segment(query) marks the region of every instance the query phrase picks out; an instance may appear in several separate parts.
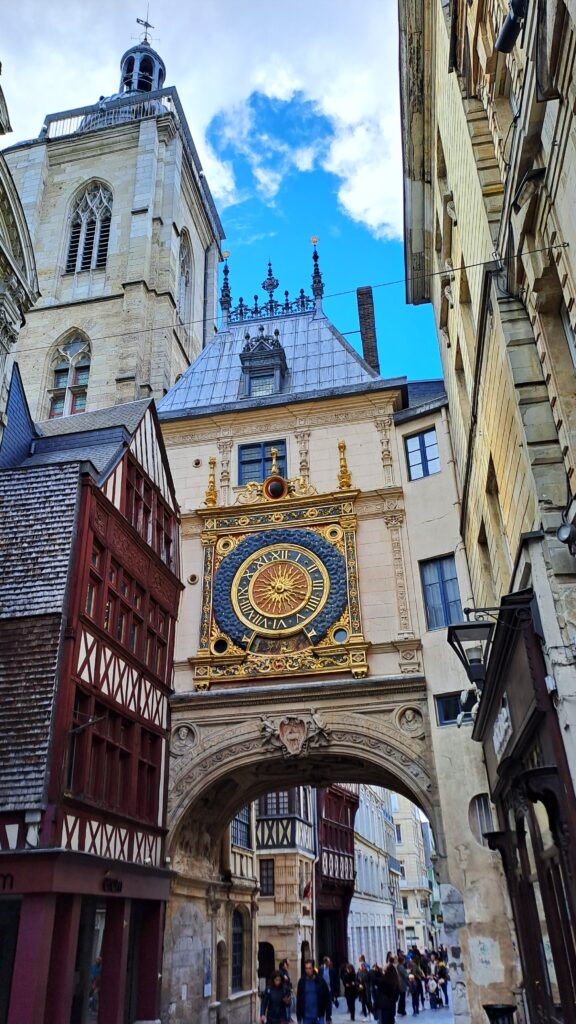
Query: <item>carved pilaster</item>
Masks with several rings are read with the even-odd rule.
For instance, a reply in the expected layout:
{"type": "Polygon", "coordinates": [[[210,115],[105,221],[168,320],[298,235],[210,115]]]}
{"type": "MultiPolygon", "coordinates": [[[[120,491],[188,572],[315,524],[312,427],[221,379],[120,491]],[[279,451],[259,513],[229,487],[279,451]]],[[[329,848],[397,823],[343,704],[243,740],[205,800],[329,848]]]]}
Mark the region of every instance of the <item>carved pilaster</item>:
{"type": "Polygon", "coordinates": [[[220,485],[220,500],[222,505],[226,506],[230,504],[230,463],[233,440],[230,438],[220,438],[217,442],[217,446],[220,457],[220,464],[221,468],[219,481],[220,485]]]}
{"type": "Polygon", "coordinates": [[[404,513],[402,509],[384,511],[384,520],[390,532],[398,612],[399,634],[407,639],[414,636],[411,620],[404,555],[402,541],[402,528],[404,521],[404,513]]]}
{"type": "Polygon", "coordinates": [[[310,468],[309,463],[309,448],[310,430],[300,430],[295,433],[295,437],[298,444],[299,454],[299,476],[304,480],[306,484],[309,483],[310,468]]]}
{"type": "Polygon", "coordinates": [[[395,480],[394,465],[390,444],[390,435],[392,424],[392,415],[386,415],[376,419],[374,422],[379,434],[381,449],[381,457],[384,473],[384,480],[385,486],[396,486],[395,480]]]}

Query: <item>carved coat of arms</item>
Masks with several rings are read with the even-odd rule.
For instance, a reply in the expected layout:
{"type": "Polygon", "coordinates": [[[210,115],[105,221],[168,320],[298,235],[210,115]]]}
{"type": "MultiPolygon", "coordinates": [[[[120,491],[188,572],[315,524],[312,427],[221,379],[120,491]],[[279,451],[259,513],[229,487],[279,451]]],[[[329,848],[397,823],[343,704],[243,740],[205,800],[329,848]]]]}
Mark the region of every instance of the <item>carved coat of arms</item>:
{"type": "Polygon", "coordinates": [[[314,709],[310,709],[310,716],[303,717],[295,716],[287,716],[279,720],[274,721],[263,717],[261,725],[263,744],[271,749],[281,749],[285,757],[294,757],[306,752],[309,748],[323,746],[329,743],[331,730],[322,720],[314,709]]]}

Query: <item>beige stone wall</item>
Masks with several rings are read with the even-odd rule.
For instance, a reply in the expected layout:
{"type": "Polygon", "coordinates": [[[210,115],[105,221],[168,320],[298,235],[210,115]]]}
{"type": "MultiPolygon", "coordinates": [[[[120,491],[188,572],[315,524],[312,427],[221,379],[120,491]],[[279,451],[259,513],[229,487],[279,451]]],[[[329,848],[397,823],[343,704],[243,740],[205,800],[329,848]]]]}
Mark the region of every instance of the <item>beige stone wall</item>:
{"type": "MultiPolygon", "coordinates": [[[[168,114],[92,132],[36,141],[11,148],[5,155],[29,221],[37,262],[41,298],[21,334],[17,354],[34,417],[43,418],[48,414],[52,359],[56,346],[76,329],[91,341],[92,365],[87,400],[88,410],[149,395],[159,398],[203,347],[205,251],[217,249],[174,119],[168,114]],[[72,206],[82,187],[95,180],[102,181],[113,193],[112,219],[106,269],[69,274],[65,272],[72,206]],[[190,324],[182,326],[176,311],[180,238],[185,230],[190,240],[193,262],[190,324]]],[[[214,312],[216,293],[216,259],[209,253],[208,306],[214,312]]]]}
{"type": "MultiPolygon", "coordinates": [[[[368,652],[369,678],[417,680],[425,676],[430,724],[426,746],[437,767],[438,796],[433,798],[444,833],[437,835],[439,877],[442,881],[446,926],[452,936],[461,924],[459,940],[467,972],[481,947],[483,965],[469,981],[468,997],[473,1019],[480,1018],[482,1001],[507,1001],[514,981],[514,958],[506,916],[496,917],[493,908],[505,906],[499,858],[475,841],[468,822],[470,800],[487,790],[480,748],[469,741],[469,728],[438,727],[435,695],[460,692],[466,681],[446,643],[446,630],[427,630],[420,576],[420,561],[455,554],[463,606],[472,600],[464,550],[458,532],[459,500],[445,409],[437,409],[415,420],[395,425],[392,416],[395,398],[392,393],[386,398],[348,398],[298,406],[297,411],[275,408],[266,412],[266,439],[287,439],[288,476],[298,476],[302,465],[308,465],[310,481],[320,492],[336,490],[339,466],[337,441],[343,438],[353,486],[361,492],[355,503],[358,519],[358,563],[364,634],[372,645],[368,652]],[[442,472],[418,481],[408,481],[404,449],[405,436],[436,427],[442,472]]],[[[183,696],[194,688],[190,659],[197,651],[202,593],[202,523],[194,510],[202,505],[208,480],[208,458],[217,456],[216,480],[220,502],[234,502],[237,496],[238,444],[263,439],[261,420],[252,411],[164,425],[164,433],[182,512],[184,578],[187,582],[176,643],[175,689],[183,696]]],[[[463,1022],[469,1013],[460,973],[454,977],[456,1014],[463,1022]]]]}
{"type": "Polygon", "coordinates": [[[274,947],[275,963],[276,969],[281,960],[288,959],[290,963],[290,972],[294,983],[299,976],[302,945],[306,941],[312,951],[314,931],[311,900],[302,900],[300,883],[302,872],[306,879],[310,879],[313,869],[314,857],[296,850],[284,852],[266,850],[258,854],[258,859],[272,859],[274,863],[275,896],[266,897],[260,894],[258,912],[258,942],[269,942],[274,947]]]}

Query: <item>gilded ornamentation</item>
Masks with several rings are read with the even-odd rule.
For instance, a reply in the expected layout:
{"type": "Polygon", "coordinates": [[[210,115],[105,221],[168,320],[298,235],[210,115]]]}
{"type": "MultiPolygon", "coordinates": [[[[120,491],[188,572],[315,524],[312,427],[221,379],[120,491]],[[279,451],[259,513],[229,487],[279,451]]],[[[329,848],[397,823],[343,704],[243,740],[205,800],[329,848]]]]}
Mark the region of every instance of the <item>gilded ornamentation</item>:
{"type": "Polygon", "coordinates": [[[351,476],[348,467],[346,457],[346,445],[345,441],[341,440],[338,442],[339,456],[339,466],[340,466],[338,478],[339,488],[341,490],[349,490],[351,487],[351,476]]]}
{"type": "Polygon", "coordinates": [[[282,750],[285,757],[293,757],[305,753],[311,748],[326,746],[330,741],[331,730],[323,721],[316,711],[311,707],[309,718],[287,716],[279,720],[271,720],[264,717],[261,720],[261,730],[263,745],[269,748],[282,750]]]}
{"type": "Polygon", "coordinates": [[[218,497],[216,487],[215,477],[216,457],[212,456],[209,459],[209,476],[208,485],[205,496],[204,503],[207,507],[215,507],[218,503],[218,497]]]}
{"type": "Polygon", "coordinates": [[[208,527],[202,537],[204,549],[203,597],[199,649],[189,660],[194,669],[196,689],[208,689],[211,682],[270,677],[277,675],[348,672],[357,679],[368,675],[366,652],[369,646],[362,634],[355,535],[357,525],[353,497],[343,500],[335,495],[318,498],[303,508],[297,497],[282,502],[282,525],[275,522],[278,506],[249,508],[241,515],[222,507],[209,515],[206,510],[197,510],[208,527]]]}

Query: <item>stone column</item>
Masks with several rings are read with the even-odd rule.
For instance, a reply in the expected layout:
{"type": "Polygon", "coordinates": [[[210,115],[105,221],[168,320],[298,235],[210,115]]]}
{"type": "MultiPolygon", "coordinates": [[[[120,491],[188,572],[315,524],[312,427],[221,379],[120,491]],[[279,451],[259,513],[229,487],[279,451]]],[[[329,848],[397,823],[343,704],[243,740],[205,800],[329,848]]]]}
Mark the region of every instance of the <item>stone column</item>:
{"type": "Polygon", "coordinates": [[[384,520],[390,532],[398,613],[399,637],[405,639],[414,639],[414,634],[411,617],[402,540],[402,529],[404,522],[404,511],[400,509],[384,511],[384,520]]]}
{"type": "Polygon", "coordinates": [[[220,504],[226,506],[231,504],[230,497],[230,487],[231,483],[230,470],[230,462],[233,443],[232,438],[219,438],[217,442],[217,447],[220,457],[220,463],[221,467],[219,480],[220,496],[220,504]]]}
{"type": "Polygon", "coordinates": [[[299,475],[307,485],[309,482],[310,471],[309,460],[309,448],[310,430],[304,429],[296,432],[295,437],[298,444],[299,452],[299,475]]]}
{"type": "Polygon", "coordinates": [[[392,424],[392,415],[384,415],[374,420],[377,431],[378,430],[381,448],[381,457],[384,474],[384,482],[385,486],[395,486],[396,484],[394,469],[394,464],[390,444],[390,435],[392,424]]]}

